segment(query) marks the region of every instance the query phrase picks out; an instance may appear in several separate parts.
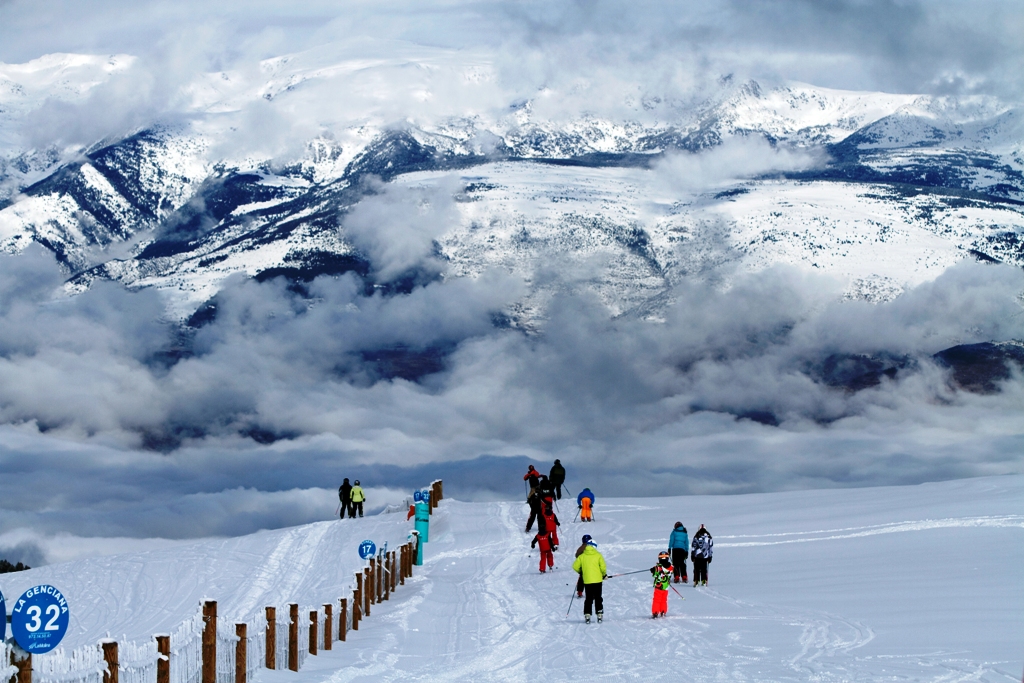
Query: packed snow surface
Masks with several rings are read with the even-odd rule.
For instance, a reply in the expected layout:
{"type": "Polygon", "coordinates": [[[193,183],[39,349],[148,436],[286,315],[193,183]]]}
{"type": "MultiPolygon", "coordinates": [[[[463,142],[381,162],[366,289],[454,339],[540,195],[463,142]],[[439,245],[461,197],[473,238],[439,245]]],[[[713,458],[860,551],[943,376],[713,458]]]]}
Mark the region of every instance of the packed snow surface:
{"type": "MultiPolygon", "coordinates": [[[[308,658],[301,672],[260,671],[256,681],[577,680],[599,679],[772,681],[789,680],[850,681],[1019,681],[1024,663],[1024,583],[1024,476],[1004,476],[902,487],[790,492],[752,495],[629,499],[598,496],[594,524],[573,523],[574,501],[560,502],[561,542],[554,571],[541,575],[524,529],[527,507],[521,502],[468,503],[445,499],[433,518],[426,564],[334,651],[308,658]],[[647,572],[611,578],[604,584],[605,623],[584,625],[579,600],[569,610],[573,551],[583,533],[593,534],[612,574],[651,567],[677,519],[693,533],[703,522],[715,537],[715,554],[708,587],[676,585],[685,600],[670,592],[669,619],[650,619],[651,584],[647,572]]],[[[218,598],[221,617],[247,617],[269,604],[318,605],[345,595],[360,564],[355,548],[363,538],[400,543],[411,525],[401,513],[357,520],[330,521],[236,538],[186,543],[156,551],[94,558],[2,576],[0,583],[9,601],[33,584],[52,583],[66,592],[72,612],[67,647],[89,644],[109,634],[143,639],[195,614],[201,598],[218,598]]]]}

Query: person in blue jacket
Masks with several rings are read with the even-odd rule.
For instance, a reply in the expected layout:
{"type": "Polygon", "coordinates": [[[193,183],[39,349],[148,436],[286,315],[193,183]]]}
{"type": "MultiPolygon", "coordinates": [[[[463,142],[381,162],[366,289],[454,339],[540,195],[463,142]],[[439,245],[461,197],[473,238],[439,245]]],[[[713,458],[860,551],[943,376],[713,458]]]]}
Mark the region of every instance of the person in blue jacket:
{"type": "Polygon", "coordinates": [[[580,521],[583,522],[593,521],[593,517],[592,510],[595,499],[594,495],[589,488],[584,488],[577,497],[577,501],[580,512],[580,521]]]}
{"type": "Polygon", "coordinates": [[[681,522],[677,521],[670,535],[668,546],[674,571],[674,583],[688,583],[686,560],[690,547],[690,543],[687,530],[681,522]]]}

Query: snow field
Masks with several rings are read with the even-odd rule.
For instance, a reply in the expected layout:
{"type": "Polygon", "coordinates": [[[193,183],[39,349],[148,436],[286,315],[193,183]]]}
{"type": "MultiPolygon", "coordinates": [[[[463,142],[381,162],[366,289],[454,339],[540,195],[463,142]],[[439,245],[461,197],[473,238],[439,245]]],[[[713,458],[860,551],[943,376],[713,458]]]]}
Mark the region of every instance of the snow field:
{"type": "MultiPolygon", "coordinates": [[[[1019,569],[1024,558],[1024,476],[1004,476],[902,487],[643,499],[598,498],[593,524],[572,523],[575,501],[562,499],[556,570],[541,575],[524,526],[529,511],[523,502],[472,503],[444,500],[433,516],[425,563],[391,600],[374,606],[371,617],[331,651],[308,657],[299,673],[255,668],[253,681],[274,683],[301,682],[460,680],[510,681],[604,679],[780,681],[1019,681],[1024,661],[1024,598],[1019,569]],[[566,617],[575,580],[570,564],[582,533],[593,534],[612,574],[651,567],[677,519],[693,533],[704,522],[715,538],[715,552],[706,589],[675,584],[686,600],[670,591],[668,619],[650,619],[651,583],[647,572],[608,579],[604,586],[605,623],[584,625],[579,599],[566,617]]],[[[315,607],[347,594],[360,561],[355,548],[363,538],[400,544],[412,525],[401,513],[356,520],[332,521],[233,538],[208,540],[155,551],[77,561],[3,576],[0,585],[9,598],[43,581],[62,587],[73,610],[66,649],[92,644],[109,632],[140,641],[194,616],[201,597],[217,597],[223,625],[259,614],[265,605],[279,605],[279,616],[288,601],[315,607]]],[[[251,622],[250,637],[263,633],[251,622]]]]}

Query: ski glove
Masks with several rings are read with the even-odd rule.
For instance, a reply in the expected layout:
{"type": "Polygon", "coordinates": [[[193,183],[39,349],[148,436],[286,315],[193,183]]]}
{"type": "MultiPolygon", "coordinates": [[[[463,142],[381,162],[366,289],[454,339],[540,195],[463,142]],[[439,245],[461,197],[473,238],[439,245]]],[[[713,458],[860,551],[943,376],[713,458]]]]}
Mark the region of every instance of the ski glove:
{"type": "Polygon", "coordinates": [[[713,558],[708,558],[707,561],[708,564],[711,564],[713,558]]]}

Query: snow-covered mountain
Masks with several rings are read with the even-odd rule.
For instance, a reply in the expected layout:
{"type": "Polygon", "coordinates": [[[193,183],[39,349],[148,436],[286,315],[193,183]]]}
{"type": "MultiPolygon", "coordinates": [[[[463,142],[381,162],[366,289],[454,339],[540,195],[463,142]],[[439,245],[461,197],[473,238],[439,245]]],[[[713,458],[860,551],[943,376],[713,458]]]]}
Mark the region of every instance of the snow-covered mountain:
{"type": "MultiPolygon", "coordinates": [[[[587,263],[585,279],[617,315],[633,310],[653,315],[671,284],[731,260],[753,270],[784,262],[826,271],[848,282],[848,295],[882,301],[968,257],[1024,264],[1024,151],[1020,110],[994,102],[837,91],[804,85],[764,86],[724,81],[717,95],[692,108],[645,98],[635,106],[657,114],[615,120],[586,113],[555,119],[537,115],[545,96],[514,104],[504,114],[445,117],[426,122],[360,120],[307,142],[304,153],[286,163],[271,157],[218,158],[218,140],[231,125],[223,120],[257,97],[278,105],[319,79],[350,71],[373,72],[432,65],[428,56],[362,62],[322,50],[265,61],[258,81],[240,85],[237,74],[213,74],[191,88],[197,117],[189,124],[159,125],[77,152],[6,147],[0,180],[8,195],[0,205],[0,248],[16,253],[35,241],[52,250],[66,266],[72,292],[100,278],[167,291],[176,317],[187,318],[233,273],[300,277],[354,271],[372,278],[373,265],[342,229],[346,212],[375,192],[367,178],[408,185],[457,176],[458,219],[438,239],[438,256],[450,263],[449,275],[467,275],[498,264],[534,283],[518,316],[529,326],[553,287],[566,287],[566,279],[537,276],[540,262],[587,263]],[[765,140],[767,145],[735,143],[734,176],[714,177],[715,154],[735,141],[765,140]],[[806,155],[795,162],[776,158],[794,152],[806,155]],[[708,157],[712,166],[684,163],[708,157]]],[[[33,97],[81,97],[103,77],[123,68],[130,58],[52,55],[26,65],[6,65],[0,72],[7,129],[31,114],[33,97]]],[[[471,63],[465,69],[486,79],[486,67],[471,63]]]]}

